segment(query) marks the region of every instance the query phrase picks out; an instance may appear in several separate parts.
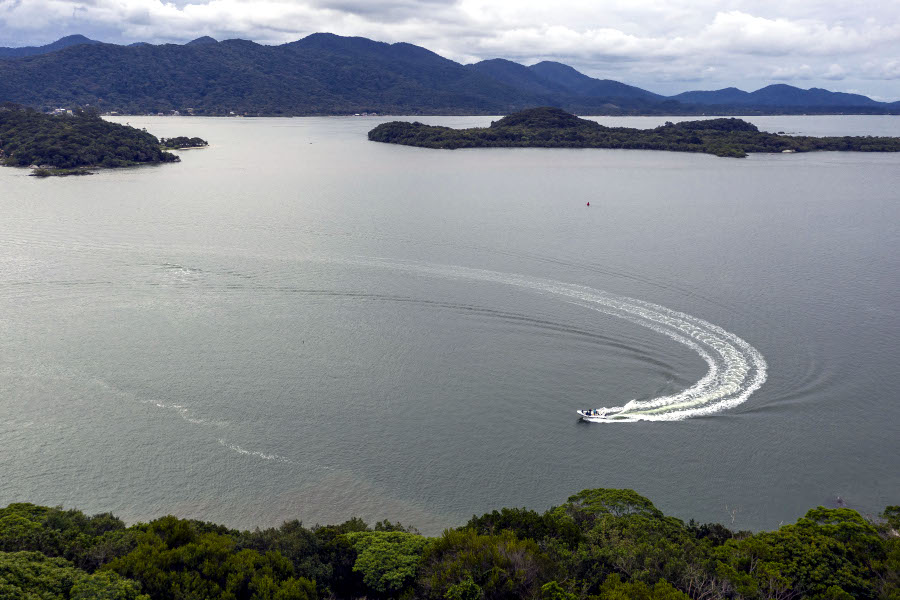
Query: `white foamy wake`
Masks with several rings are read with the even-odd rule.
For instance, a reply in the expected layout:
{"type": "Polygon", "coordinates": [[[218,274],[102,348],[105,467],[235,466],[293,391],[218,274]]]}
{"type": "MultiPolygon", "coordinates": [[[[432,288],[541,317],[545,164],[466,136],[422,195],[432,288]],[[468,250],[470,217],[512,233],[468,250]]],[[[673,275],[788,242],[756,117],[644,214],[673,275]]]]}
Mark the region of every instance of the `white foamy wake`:
{"type": "MultiPolygon", "coordinates": [[[[203,424],[207,423],[207,420],[193,416],[190,409],[182,405],[173,403],[165,403],[153,400],[148,400],[143,403],[151,404],[156,407],[162,409],[175,411],[181,418],[188,422],[195,424],[203,424]]],[[[218,422],[218,426],[222,426],[224,425],[218,422]]]]}
{"type": "Polygon", "coordinates": [[[742,403],[765,382],[767,365],[762,355],[743,339],[707,321],[658,305],[631,298],[611,294],[588,287],[518,275],[460,267],[361,259],[356,264],[377,265],[395,270],[436,277],[475,280],[514,286],[560,297],[569,302],[649,328],[685,345],[698,353],[708,366],[706,375],[690,387],[676,394],[644,400],[633,400],[623,405],[599,409],[600,414],[585,419],[597,422],[669,421],[710,414],[735,407],[742,403]]]}
{"type": "Polygon", "coordinates": [[[227,440],[219,438],[218,443],[222,446],[239,454],[247,456],[251,456],[267,460],[287,463],[291,463],[291,460],[283,456],[256,451],[248,450],[235,444],[228,443],[227,440]]]}

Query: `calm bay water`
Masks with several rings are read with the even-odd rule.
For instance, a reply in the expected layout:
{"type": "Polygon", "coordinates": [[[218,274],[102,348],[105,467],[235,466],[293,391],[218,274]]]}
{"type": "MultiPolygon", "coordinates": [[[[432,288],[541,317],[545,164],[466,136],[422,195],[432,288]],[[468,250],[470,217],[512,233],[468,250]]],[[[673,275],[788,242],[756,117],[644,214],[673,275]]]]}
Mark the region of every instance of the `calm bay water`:
{"type": "MultiPolygon", "coordinates": [[[[773,528],[837,497],[866,513],[900,501],[900,299],[900,154],[758,155],[742,160],[659,152],[596,150],[474,150],[445,152],[370,143],[364,135],[380,118],[214,119],[130,117],[121,119],[160,136],[198,135],[212,142],[209,149],[183,152],[181,164],[106,172],[91,177],[38,180],[17,169],[0,170],[0,505],[20,501],[114,512],[132,522],[171,513],[245,527],[274,525],[287,518],[324,523],[355,517],[400,520],[430,534],[502,505],[545,509],[586,487],[631,487],[670,514],[750,528],[773,528]],[[659,332],[570,301],[545,287],[547,280],[583,286],[664,306],[713,323],[751,343],[768,362],[768,380],[744,404],[716,414],[673,422],[581,424],[573,411],[678,393],[703,377],[709,368],[696,352],[659,332]]],[[[764,129],[814,135],[900,135],[897,117],[768,117],[751,119],[764,129]]],[[[454,126],[486,125],[490,118],[420,118],[454,126]]],[[[600,119],[609,124],[655,127],[665,118],[600,119]]]]}

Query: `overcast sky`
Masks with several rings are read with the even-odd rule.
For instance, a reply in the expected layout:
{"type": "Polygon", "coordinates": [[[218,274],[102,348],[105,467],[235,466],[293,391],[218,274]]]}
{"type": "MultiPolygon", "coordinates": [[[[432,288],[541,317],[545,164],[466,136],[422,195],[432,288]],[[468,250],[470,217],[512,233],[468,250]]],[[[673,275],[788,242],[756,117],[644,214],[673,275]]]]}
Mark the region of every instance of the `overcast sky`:
{"type": "Polygon", "coordinates": [[[828,0],[543,0],[187,0],[0,0],[0,46],[41,45],[73,32],[112,43],[149,42],[183,42],[206,34],[218,39],[241,38],[275,45],[323,31],[346,35],[357,35],[388,42],[405,41],[424,46],[446,57],[465,63],[499,56],[529,65],[545,58],[567,63],[592,76],[615,79],[667,94],[693,89],[715,89],[732,85],[750,91],[774,82],[863,93],[880,100],[900,100],[900,0],[863,0],[859,2],[828,0]]]}

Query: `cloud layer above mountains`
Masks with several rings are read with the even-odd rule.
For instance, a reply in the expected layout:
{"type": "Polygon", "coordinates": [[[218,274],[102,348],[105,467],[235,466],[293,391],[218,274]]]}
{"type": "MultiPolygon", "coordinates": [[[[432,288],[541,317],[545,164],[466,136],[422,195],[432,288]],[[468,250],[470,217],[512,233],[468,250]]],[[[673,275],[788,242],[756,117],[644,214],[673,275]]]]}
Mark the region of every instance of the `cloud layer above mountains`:
{"type": "Polygon", "coordinates": [[[617,79],[663,93],[731,86],[753,89],[775,81],[863,93],[881,99],[900,100],[900,12],[897,0],[871,0],[858,5],[841,0],[560,0],[554,2],[523,0],[0,0],[0,46],[39,45],[73,32],[109,42],[183,42],[205,34],[220,39],[237,37],[269,44],[285,43],[318,31],[419,44],[462,63],[501,56],[527,64],[546,59],[563,61],[593,76],[617,79]]]}

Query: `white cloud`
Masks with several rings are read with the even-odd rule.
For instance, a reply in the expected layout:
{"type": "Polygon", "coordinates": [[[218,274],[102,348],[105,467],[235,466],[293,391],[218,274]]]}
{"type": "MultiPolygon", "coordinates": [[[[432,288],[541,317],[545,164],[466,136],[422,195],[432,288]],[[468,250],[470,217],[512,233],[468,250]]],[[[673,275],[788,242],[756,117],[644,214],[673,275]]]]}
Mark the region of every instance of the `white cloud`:
{"type": "Polygon", "coordinates": [[[862,72],[865,77],[869,79],[896,80],[900,80],[900,59],[893,58],[886,60],[870,61],[864,64],[862,68],[862,72]]]}
{"type": "Polygon", "coordinates": [[[887,97],[900,97],[900,11],[895,0],[870,0],[861,6],[840,0],[556,0],[321,0],[0,0],[0,45],[47,42],[73,32],[115,42],[183,42],[203,34],[222,39],[240,37],[264,43],[286,43],[317,31],[420,44],[453,59],[467,62],[501,56],[528,64],[544,59],[561,60],[596,76],[616,78],[654,89],[677,91],[677,82],[690,82],[693,89],[732,85],[749,88],[774,80],[806,82],[816,85],[842,80],[887,97]]]}
{"type": "Polygon", "coordinates": [[[822,75],[823,78],[830,80],[840,80],[844,79],[847,75],[846,70],[839,64],[834,63],[830,65],[822,75]]]}
{"type": "Polygon", "coordinates": [[[812,68],[806,64],[794,66],[778,66],[773,68],[770,75],[771,79],[782,81],[799,80],[803,80],[810,79],[812,75],[812,68]]]}
{"type": "Polygon", "coordinates": [[[716,46],[731,52],[755,55],[783,56],[792,54],[811,55],[833,55],[841,53],[865,51],[886,40],[900,40],[900,29],[897,25],[883,26],[868,22],[864,28],[849,27],[839,24],[830,25],[819,20],[793,20],[782,18],[769,19],[739,11],[716,13],[712,22],[705,28],[700,37],[709,46],[716,46]]]}

